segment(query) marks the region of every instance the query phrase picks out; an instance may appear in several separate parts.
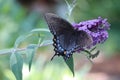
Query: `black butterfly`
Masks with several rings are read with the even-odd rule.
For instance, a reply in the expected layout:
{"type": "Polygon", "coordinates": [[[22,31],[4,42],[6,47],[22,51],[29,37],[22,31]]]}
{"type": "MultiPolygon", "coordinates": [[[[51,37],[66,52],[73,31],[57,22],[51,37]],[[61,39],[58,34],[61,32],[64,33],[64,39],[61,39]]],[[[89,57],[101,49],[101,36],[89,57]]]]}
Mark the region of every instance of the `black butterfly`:
{"type": "Polygon", "coordinates": [[[54,14],[50,13],[46,13],[45,16],[45,18],[48,24],[50,30],[54,37],[53,40],[54,43],[53,43],[55,54],[52,58],[51,61],[54,57],[54,56],[58,55],[59,56],[63,56],[63,57],[65,60],[69,58],[75,51],[87,46],[88,46],[93,43],[91,36],[84,31],[80,30],[82,31],[75,30],[71,24],[67,21],[61,18],[54,14]]]}

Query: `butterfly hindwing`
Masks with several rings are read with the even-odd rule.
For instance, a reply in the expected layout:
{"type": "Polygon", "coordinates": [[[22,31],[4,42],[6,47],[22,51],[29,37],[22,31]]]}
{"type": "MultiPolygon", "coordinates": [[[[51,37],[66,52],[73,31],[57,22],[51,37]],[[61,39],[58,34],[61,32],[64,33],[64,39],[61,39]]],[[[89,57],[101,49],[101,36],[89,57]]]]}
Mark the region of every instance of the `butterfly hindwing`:
{"type": "Polygon", "coordinates": [[[67,32],[63,30],[64,32],[64,34],[61,34],[59,38],[61,39],[59,39],[62,46],[65,46],[63,47],[67,50],[73,49],[71,48],[77,49],[82,48],[87,46],[91,46],[89,45],[92,44],[92,39],[90,35],[89,35],[84,31],[79,31],[75,30],[71,32],[67,32]]]}
{"type": "Polygon", "coordinates": [[[84,31],[76,31],[76,38],[75,36],[76,40],[75,38],[76,42],[76,48],[79,48],[77,49],[87,47],[91,45],[93,42],[92,38],[89,34],[84,31]]]}

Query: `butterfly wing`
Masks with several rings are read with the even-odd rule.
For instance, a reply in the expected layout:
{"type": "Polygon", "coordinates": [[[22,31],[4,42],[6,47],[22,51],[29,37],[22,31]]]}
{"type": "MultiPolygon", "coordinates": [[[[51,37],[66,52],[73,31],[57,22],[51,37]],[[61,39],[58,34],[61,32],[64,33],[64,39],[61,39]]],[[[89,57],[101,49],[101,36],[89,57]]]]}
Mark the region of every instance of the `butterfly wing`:
{"type": "Polygon", "coordinates": [[[69,31],[73,30],[72,25],[67,21],[61,18],[54,14],[50,13],[46,13],[45,16],[45,18],[47,22],[50,29],[51,33],[58,36],[59,35],[63,33],[63,30],[68,31],[69,31]]]}
{"type": "Polygon", "coordinates": [[[59,39],[61,44],[62,44],[62,47],[63,45],[66,50],[71,50],[72,48],[77,50],[78,49],[83,48],[89,46],[93,43],[92,39],[90,35],[84,31],[77,31],[75,30],[71,32],[63,30],[64,34],[61,34],[59,38],[61,39],[59,39]]]}
{"type": "Polygon", "coordinates": [[[69,48],[76,45],[75,44],[74,35],[72,38],[71,36],[74,31],[74,30],[71,24],[67,21],[61,18],[56,15],[51,13],[47,13],[45,16],[45,18],[47,22],[51,32],[54,36],[56,35],[58,39],[59,37],[59,39],[61,46],[62,47],[66,50],[67,50],[71,49],[69,48]]]}
{"type": "Polygon", "coordinates": [[[59,36],[60,43],[63,48],[68,51],[75,47],[76,43],[75,36],[73,34],[74,31],[71,30],[71,32],[69,31],[63,30],[63,33],[60,35],[59,36]]]}
{"type": "MultiPolygon", "coordinates": [[[[46,15],[45,13],[45,18],[47,22],[51,32],[54,36],[55,39],[54,42],[56,45],[60,45],[60,48],[61,46],[64,50],[73,52],[73,50],[74,52],[76,48],[77,49],[85,47],[91,44],[92,43],[92,39],[91,39],[90,35],[89,35],[84,31],[80,31],[74,30],[71,24],[67,21],[61,18],[56,15],[51,13],[47,13],[46,15]]],[[[59,46],[55,46],[58,52],[59,54],[59,46]]]]}
{"type": "Polygon", "coordinates": [[[76,47],[75,48],[77,49],[86,47],[90,46],[93,42],[92,38],[87,32],[83,31],[76,31],[75,33],[76,35],[75,36],[76,40],[75,38],[76,42],[76,47]]]}

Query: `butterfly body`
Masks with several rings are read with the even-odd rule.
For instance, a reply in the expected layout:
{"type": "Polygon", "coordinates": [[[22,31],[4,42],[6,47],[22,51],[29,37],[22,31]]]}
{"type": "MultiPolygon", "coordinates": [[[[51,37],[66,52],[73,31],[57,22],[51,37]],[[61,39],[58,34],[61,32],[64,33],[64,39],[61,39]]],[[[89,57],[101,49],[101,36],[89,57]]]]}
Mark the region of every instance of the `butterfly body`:
{"type": "Polygon", "coordinates": [[[51,13],[47,13],[46,15],[45,13],[45,18],[48,24],[50,30],[53,35],[54,39],[53,37],[53,43],[55,54],[53,57],[56,55],[60,56],[64,56],[63,57],[65,60],[72,56],[73,53],[77,51],[75,50],[78,50],[91,44],[92,42],[91,36],[86,33],[85,31],[81,31],[75,30],[69,22],[61,18],[56,15],[51,13]]]}

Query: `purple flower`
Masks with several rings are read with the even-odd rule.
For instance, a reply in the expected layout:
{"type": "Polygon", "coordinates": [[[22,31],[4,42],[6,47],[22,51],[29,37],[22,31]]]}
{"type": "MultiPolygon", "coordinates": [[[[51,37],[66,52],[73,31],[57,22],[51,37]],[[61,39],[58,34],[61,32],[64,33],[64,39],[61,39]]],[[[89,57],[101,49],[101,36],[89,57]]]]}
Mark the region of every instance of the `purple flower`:
{"type": "Polygon", "coordinates": [[[107,19],[103,19],[100,17],[97,18],[99,19],[95,19],[81,22],[77,24],[78,23],[73,23],[73,27],[78,30],[82,30],[86,32],[91,35],[91,36],[93,40],[93,45],[92,43],[91,47],[96,45],[97,44],[102,43],[106,41],[108,37],[108,32],[106,31],[110,29],[110,25],[107,21],[107,19]]]}

